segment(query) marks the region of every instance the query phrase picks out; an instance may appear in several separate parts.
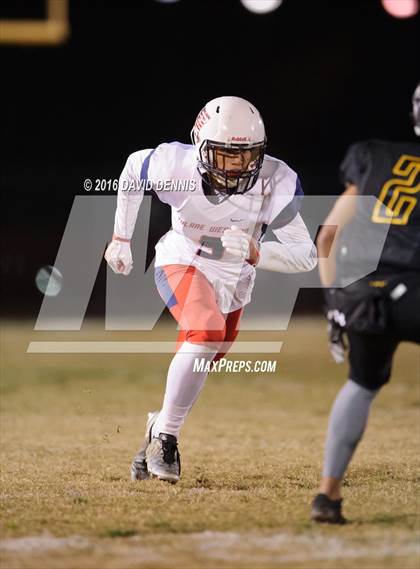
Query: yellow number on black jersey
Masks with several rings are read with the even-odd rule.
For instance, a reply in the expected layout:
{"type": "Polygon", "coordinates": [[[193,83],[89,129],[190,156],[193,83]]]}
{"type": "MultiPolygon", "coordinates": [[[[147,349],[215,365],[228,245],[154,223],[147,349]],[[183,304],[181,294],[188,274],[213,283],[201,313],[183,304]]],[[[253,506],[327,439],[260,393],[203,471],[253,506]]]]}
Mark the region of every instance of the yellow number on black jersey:
{"type": "Polygon", "coordinates": [[[393,167],[392,172],[396,177],[389,179],[383,186],[379,195],[379,200],[376,204],[372,216],[373,223],[389,223],[397,225],[407,225],[411,214],[417,203],[418,199],[417,195],[420,191],[420,183],[419,179],[420,169],[420,157],[402,154],[393,167]]]}

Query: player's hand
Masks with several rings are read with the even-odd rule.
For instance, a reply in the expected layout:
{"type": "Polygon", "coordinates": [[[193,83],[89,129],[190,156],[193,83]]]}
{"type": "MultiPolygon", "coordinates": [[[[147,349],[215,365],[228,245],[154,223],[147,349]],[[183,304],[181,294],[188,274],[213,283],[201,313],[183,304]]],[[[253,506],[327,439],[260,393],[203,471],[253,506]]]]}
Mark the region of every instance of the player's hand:
{"type": "Polygon", "coordinates": [[[327,318],[328,322],[327,327],[329,350],[336,364],[340,364],[345,361],[348,348],[345,338],[345,315],[337,309],[327,309],[327,318]]]}
{"type": "Polygon", "coordinates": [[[235,225],[232,225],[230,229],[225,230],[221,238],[222,244],[227,253],[236,256],[240,260],[244,261],[244,260],[253,265],[257,264],[259,257],[259,249],[256,240],[251,236],[235,225]]]}
{"type": "Polygon", "coordinates": [[[127,275],[131,272],[133,265],[130,243],[129,241],[121,241],[115,238],[113,239],[107,248],[104,257],[108,264],[115,273],[120,274],[127,275]]]}

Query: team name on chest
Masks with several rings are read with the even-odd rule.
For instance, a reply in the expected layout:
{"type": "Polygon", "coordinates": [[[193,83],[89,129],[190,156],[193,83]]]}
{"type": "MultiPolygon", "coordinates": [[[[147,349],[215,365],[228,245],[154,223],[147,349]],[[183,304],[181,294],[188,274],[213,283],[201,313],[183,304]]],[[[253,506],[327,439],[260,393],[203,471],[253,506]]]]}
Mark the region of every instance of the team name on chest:
{"type": "Polygon", "coordinates": [[[181,225],[186,228],[193,230],[201,230],[199,231],[205,230],[211,233],[219,234],[224,232],[223,231],[230,228],[230,226],[222,225],[214,225],[208,226],[210,225],[194,222],[190,222],[178,216],[178,220],[181,225]]]}

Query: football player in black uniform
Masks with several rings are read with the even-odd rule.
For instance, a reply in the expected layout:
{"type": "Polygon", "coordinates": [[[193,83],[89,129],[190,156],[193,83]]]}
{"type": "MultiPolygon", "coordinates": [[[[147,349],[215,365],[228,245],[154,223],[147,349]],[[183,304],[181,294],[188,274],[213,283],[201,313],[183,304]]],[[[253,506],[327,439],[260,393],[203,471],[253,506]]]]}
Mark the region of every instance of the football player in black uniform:
{"type": "MultiPolygon", "coordinates": [[[[349,346],[349,378],[339,393],[332,407],[326,440],[323,473],[319,494],[313,499],[311,517],[316,522],[343,523],[341,487],[343,477],[364,431],[372,401],[381,388],[390,378],[392,361],[396,348],[401,341],[420,342],[420,144],[416,142],[401,143],[377,140],[369,140],[351,145],[340,167],[341,177],[346,189],[336,202],[319,235],[318,243],[320,277],[323,285],[326,293],[330,349],[335,361],[343,361],[346,352],[345,333],[349,346]],[[378,241],[384,244],[376,270],[360,280],[364,266],[376,266],[378,241]],[[374,205],[369,208],[360,196],[375,196],[374,205]]],[[[413,117],[415,134],[420,135],[420,82],[413,95],[413,117]]]]}

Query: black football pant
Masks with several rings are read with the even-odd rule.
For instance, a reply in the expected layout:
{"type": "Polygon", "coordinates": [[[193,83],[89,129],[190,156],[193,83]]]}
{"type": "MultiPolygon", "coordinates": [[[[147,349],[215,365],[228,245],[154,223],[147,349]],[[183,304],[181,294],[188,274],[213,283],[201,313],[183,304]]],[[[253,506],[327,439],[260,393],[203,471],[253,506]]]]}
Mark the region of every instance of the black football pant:
{"type": "MultiPolygon", "coordinates": [[[[383,333],[377,333],[371,334],[367,332],[361,333],[350,330],[347,331],[350,348],[349,358],[350,368],[349,377],[361,386],[371,390],[377,390],[388,381],[391,375],[392,362],[395,351],[400,342],[407,341],[420,344],[420,273],[418,277],[411,275],[408,279],[401,278],[393,281],[391,286],[384,289],[383,293],[386,297],[387,323],[386,328],[383,333]],[[392,300],[390,293],[398,284],[399,279],[403,284],[406,280],[407,291],[398,300],[392,300]]],[[[419,366],[420,364],[420,349],[419,351],[419,366]]]]}

